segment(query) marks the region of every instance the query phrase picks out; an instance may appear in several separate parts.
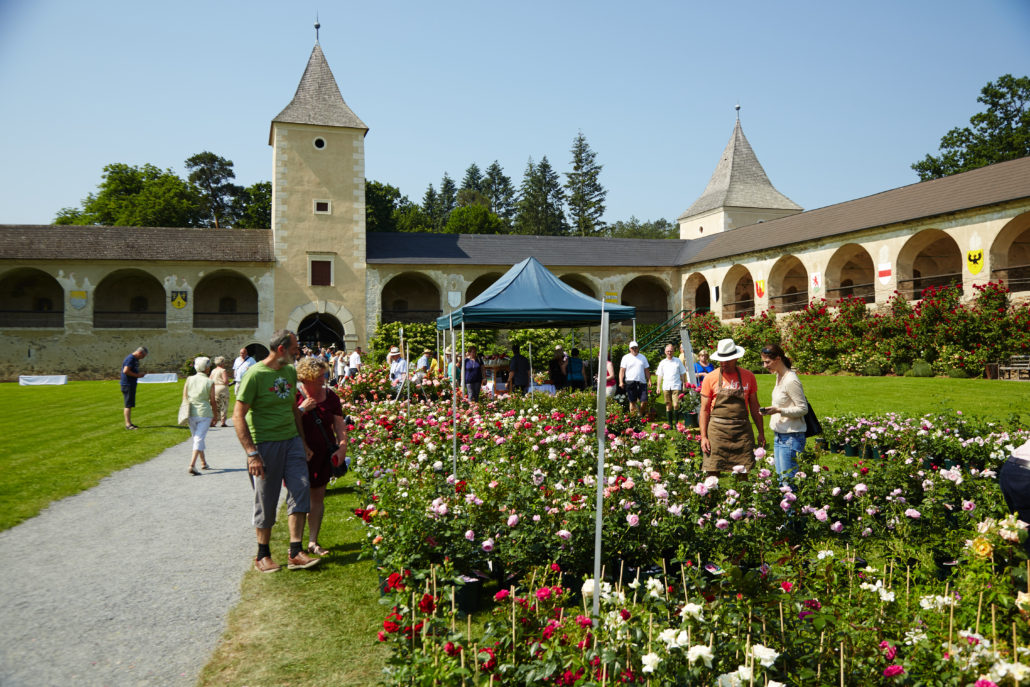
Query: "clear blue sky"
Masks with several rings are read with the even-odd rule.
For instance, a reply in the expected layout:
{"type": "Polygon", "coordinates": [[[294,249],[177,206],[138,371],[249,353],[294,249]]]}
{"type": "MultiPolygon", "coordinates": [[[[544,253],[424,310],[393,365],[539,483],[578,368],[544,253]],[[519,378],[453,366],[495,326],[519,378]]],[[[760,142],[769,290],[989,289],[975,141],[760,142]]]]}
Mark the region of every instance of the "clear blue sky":
{"type": "Polygon", "coordinates": [[[911,163],[938,149],[940,137],[981,109],[975,98],[986,83],[1005,73],[1030,74],[1030,3],[1025,0],[872,0],[868,2],[726,2],[492,1],[274,2],[262,0],[182,0],[173,3],[64,0],[0,0],[0,223],[50,223],[60,207],[75,206],[96,186],[106,163],[153,164],[184,174],[184,159],[206,149],[234,161],[239,184],[271,179],[270,122],[291,99],[313,45],[316,10],[321,20],[321,44],[347,103],[370,128],[366,141],[366,177],[395,185],[415,202],[447,172],[459,182],[471,161],[484,168],[496,158],[517,187],[529,158],[547,157],[560,173],[568,171],[571,141],[580,129],[604,166],[608,220],[675,218],[701,194],[731,133],[738,100],[744,130],[776,188],[808,210],[913,183],[911,163]]]}

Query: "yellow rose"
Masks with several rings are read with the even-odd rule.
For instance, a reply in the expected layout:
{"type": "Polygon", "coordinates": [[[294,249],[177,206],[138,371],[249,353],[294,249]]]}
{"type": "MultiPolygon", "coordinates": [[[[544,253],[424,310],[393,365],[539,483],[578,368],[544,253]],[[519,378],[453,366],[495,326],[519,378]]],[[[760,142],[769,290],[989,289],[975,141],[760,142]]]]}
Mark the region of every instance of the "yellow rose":
{"type": "Polygon", "coordinates": [[[1030,594],[1023,592],[1018,592],[1015,602],[1017,607],[1021,612],[1025,612],[1030,611],[1030,594]]]}
{"type": "Polygon", "coordinates": [[[972,548],[975,555],[985,558],[991,557],[993,550],[991,543],[982,537],[978,537],[972,541],[972,548]]]}

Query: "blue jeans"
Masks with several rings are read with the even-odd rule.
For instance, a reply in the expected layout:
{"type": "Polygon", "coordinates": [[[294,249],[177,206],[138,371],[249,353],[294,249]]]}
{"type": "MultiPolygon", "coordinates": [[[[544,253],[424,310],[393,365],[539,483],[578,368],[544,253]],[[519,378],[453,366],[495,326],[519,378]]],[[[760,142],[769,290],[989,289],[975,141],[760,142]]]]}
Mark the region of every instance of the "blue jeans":
{"type": "Polygon", "coordinates": [[[806,439],[804,432],[788,433],[774,432],[774,463],[777,473],[788,478],[793,476],[797,469],[796,455],[804,450],[806,439]]]}

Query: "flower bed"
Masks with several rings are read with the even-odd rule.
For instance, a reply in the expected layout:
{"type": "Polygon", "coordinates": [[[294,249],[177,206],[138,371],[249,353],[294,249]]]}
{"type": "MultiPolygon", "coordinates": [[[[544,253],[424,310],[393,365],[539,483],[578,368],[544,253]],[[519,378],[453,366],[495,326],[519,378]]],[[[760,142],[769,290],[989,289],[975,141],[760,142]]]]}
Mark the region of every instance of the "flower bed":
{"type": "Polygon", "coordinates": [[[561,570],[565,584],[592,572],[597,442],[592,411],[577,406],[589,396],[559,396],[459,408],[457,473],[452,475],[452,416],[448,404],[347,403],[354,427],[356,467],[367,505],[360,513],[368,524],[365,547],[387,574],[414,571],[406,584],[393,577],[398,633],[385,630],[384,640],[397,642],[395,681],[400,685],[431,662],[459,670],[464,655],[468,678],[494,676],[495,684],[523,684],[546,677],[556,684],[599,684],[598,668],[606,680],[669,679],[688,674],[707,684],[721,678],[731,685],[739,665],[777,680],[803,681],[839,668],[842,644],[847,682],[855,684],[896,664],[905,673],[941,670],[939,617],[912,612],[923,597],[947,595],[960,588],[948,639],[957,657],[958,630],[973,632],[981,649],[988,646],[984,608],[990,608],[1009,643],[1006,654],[965,660],[954,675],[969,675],[973,665],[1000,677],[1011,652],[1016,590],[1027,585],[1022,550],[1008,539],[1024,536],[1022,528],[981,524],[1005,516],[994,473],[1009,443],[1021,443],[1026,435],[958,416],[849,418],[838,426],[861,427],[863,437],[883,448],[882,459],[841,462],[808,457],[793,483],[782,485],[765,465],[743,478],[714,479],[701,472],[697,436],[691,428],[633,424],[617,412],[608,418],[603,543],[607,577],[616,587],[605,597],[607,620],[590,630],[575,620],[574,599],[549,582],[551,599],[539,599],[541,571],[561,570]],[[526,588],[513,607],[508,601],[482,637],[457,639],[464,648],[453,655],[441,641],[454,632],[421,628],[398,640],[404,626],[453,622],[434,607],[451,603],[446,591],[430,587],[433,574],[441,580],[494,578],[502,585],[526,588]],[[658,596],[617,588],[638,576],[653,576],[664,568],[658,596]],[[476,672],[468,653],[483,646],[498,668],[476,672]],[[407,598],[413,585],[431,597],[434,612],[414,611],[418,601],[407,598]],[[924,631],[929,647],[904,644],[905,632],[924,631]],[[987,600],[973,623],[968,603],[982,593],[987,600]],[[680,616],[690,604],[700,604],[702,618],[680,616]],[[552,637],[536,636],[553,621],[552,637]],[[630,614],[621,625],[609,614],[630,614]],[[783,656],[765,666],[772,652],[783,656]],[[708,667],[703,646],[713,653],[708,667]]]}

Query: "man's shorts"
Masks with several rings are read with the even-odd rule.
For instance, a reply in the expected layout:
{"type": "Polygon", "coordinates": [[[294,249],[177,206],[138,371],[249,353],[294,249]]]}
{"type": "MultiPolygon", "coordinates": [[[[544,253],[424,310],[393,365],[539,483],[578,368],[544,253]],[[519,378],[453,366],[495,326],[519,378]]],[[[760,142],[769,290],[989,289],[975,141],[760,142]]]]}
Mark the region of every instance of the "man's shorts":
{"type": "Polygon", "coordinates": [[[305,451],[300,436],[287,440],[281,441],[259,442],[256,447],[265,466],[264,477],[254,477],[254,508],[253,525],[257,528],[271,528],[275,523],[280,492],[284,481],[287,489],[287,514],[310,512],[310,481],[305,451]]]}
{"type": "Polygon", "coordinates": [[[125,408],[135,408],[136,384],[131,385],[121,385],[121,389],[123,396],[125,408]]]}
{"type": "Polygon", "coordinates": [[[677,389],[675,390],[663,390],[664,402],[666,406],[678,407],[679,403],[679,396],[682,391],[677,389]]]}
{"type": "Polygon", "coordinates": [[[628,399],[630,403],[646,402],[647,398],[647,384],[644,382],[634,381],[630,381],[625,384],[628,399]]]}

